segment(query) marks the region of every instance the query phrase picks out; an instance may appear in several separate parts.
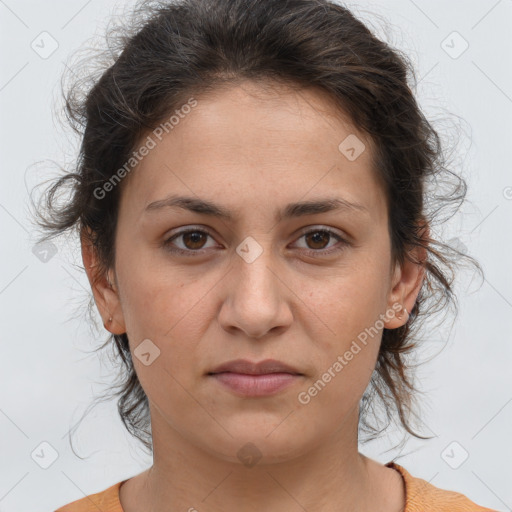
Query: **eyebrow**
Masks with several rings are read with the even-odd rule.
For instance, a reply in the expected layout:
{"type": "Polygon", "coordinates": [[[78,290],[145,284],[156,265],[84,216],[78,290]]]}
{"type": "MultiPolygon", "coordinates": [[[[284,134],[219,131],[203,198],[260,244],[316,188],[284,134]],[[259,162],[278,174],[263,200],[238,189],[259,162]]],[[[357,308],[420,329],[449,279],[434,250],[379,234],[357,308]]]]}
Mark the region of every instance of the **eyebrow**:
{"type": "MultiPolygon", "coordinates": [[[[311,201],[297,202],[288,204],[285,208],[277,213],[276,220],[281,220],[334,211],[357,211],[369,214],[369,210],[361,204],[348,201],[344,199],[336,197],[337,198],[328,198],[311,201]]],[[[230,221],[234,221],[234,213],[222,206],[206,200],[193,197],[172,195],[163,199],[152,202],[145,207],[144,211],[149,213],[168,208],[180,208],[189,211],[230,221]]]]}

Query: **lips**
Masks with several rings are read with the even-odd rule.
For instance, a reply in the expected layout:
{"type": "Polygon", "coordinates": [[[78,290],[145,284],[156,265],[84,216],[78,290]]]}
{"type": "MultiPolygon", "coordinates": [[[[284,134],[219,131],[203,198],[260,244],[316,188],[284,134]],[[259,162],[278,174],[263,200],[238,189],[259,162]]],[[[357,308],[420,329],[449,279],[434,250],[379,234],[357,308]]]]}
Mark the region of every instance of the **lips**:
{"type": "Polygon", "coordinates": [[[219,365],[212,371],[207,374],[209,379],[238,396],[246,398],[260,398],[273,396],[298,383],[304,378],[304,374],[300,373],[297,369],[287,364],[277,360],[269,359],[257,363],[242,359],[238,359],[219,365]]]}
{"type": "Polygon", "coordinates": [[[260,375],[276,373],[285,373],[295,375],[304,375],[293,367],[280,361],[272,359],[263,360],[257,363],[242,359],[238,359],[221,364],[208,373],[209,375],[223,373],[227,372],[250,375],[260,375]]]}

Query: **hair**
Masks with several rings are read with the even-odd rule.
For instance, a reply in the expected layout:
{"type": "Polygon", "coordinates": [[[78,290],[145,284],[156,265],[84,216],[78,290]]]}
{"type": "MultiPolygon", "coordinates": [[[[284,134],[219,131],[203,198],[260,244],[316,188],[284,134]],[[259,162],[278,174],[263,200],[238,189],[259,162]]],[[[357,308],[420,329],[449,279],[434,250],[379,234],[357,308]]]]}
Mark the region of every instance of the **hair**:
{"type": "MultiPolygon", "coordinates": [[[[101,276],[114,267],[116,222],[124,180],[101,199],[95,194],[131,157],[143,137],[189,99],[247,80],[264,84],[281,83],[293,88],[314,87],[327,93],[358,130],[368,135],[372,144],[373,167],[386,195],[392,262],[403,264],[406,258],[424,267],[425,277],[413,310],[406,324],[393,330],[384,329],[376,366],[360,404],[359,431],[375,439],[395,418],[411,436],[428,439],[413,430],[411,418],[415,408],[416,387],[413,357],[423,322],[450,305],[458,309],[453,287],[456,265],[466,259],[482,272],[476,259],[430,235],[446,206],[456,212],[464,200],[467,187],[463,178],[449,169],[440,136],[420,109],[409,84],[417,84],[414,68],[408,57],[378,38],[344,6],[325,0],[183,0],[163,2],[137,2],[130,23],[107,31],[108,50],[93,56],[97,69],[79,78],[75,67],[73,83],[64,93],[66,118],[82,141],[72,169],[53,181],[36,210],[37,224],[45,231],[39,242],[46,241],[69,230],[95,245],[101,276]],[[58,193],[67,186],[70,193],[69,200],[57,206],[58,193]],[[410,249],[421,248],[426,256],[423,260],[412,259],[410,249]],[[379,410],[384,410],[386,424],[379,429],[379,410]],[[430,227],[428,238],[424,236],[424,227],[430,227]],[[443,192],[441,182],[450,186],[443,192]]],[[[109,345],[116,351],[119,373],[117,408],[125,428],[152,452],[149,402],[134,370],[127,335],[111,335],[99,349],[109,345]]],[[[91,295],[88,312],[95,306],[91,295]]]]}

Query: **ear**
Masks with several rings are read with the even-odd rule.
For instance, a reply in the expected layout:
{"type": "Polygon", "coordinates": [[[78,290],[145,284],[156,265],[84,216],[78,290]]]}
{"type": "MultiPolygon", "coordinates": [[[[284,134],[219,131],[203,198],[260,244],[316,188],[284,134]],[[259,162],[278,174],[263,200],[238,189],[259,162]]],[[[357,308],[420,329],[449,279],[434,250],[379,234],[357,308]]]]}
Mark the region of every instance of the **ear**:
{"type": "Polygon", "coordinates": [[[109,270],[108,275],[100,272],[100,268],[98,264],[98,258],[96,249],[92,243],[90,230],[82,231],[80,238],[83,263],[89,280],[96,305],[102,318],[104,327],[113,334],[122,334],[126,332],[125,324],[120,302],[117,285],[114,284],[114,273],[109,270]]]}
{"type": "MultiPolygon", "coordinates": [[[[390,290],[388,296],[387,311],[395,313],[387,315],[387,319],[384,323],[384,327],[388,329],[394,329],[402,326],[407,323],[411,312],[414,306],[424,280],[425,272],[425,264],[427,256],[427,250],[422,247],[415,247],[409,251],[409,258],[405,258],[403,265],[397,264],[393,272],[393,276],[390,290]]],[[[429,239],[429,228],[427,224],[421,231],[421,238],[427,243],[429,239]]]]}

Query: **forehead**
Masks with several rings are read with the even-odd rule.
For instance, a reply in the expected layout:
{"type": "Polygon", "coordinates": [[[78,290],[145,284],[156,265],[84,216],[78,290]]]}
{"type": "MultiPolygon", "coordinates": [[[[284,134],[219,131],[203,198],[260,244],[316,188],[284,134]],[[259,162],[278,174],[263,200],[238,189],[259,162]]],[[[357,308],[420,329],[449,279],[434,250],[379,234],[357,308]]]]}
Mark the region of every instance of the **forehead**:
{"type": "Polygon", "coordinates": [[[371,140],[359,132],[325,92],[314,88],[294,90],[281,84],[264,85],[246,82],[236,86],[222,87],[208,94],[194,96],[195,106],[177,113],[171,130],[148,133],[142,140],[153,139],[152,148],[140,161],[123,184],[122,205],[128,205],[134,215],[141,215],[148,204],[175,193],[212,199],[222,198],[224,204],[238,211],[246,206],[271,207],[269,200],[291,202],[339,192],[345,200],[365,204],[374,216],[385,215],[384,197],[373,170],[371,140]],[[347,153],[348,146],[355,147],[358,154],[347,153]]]}

